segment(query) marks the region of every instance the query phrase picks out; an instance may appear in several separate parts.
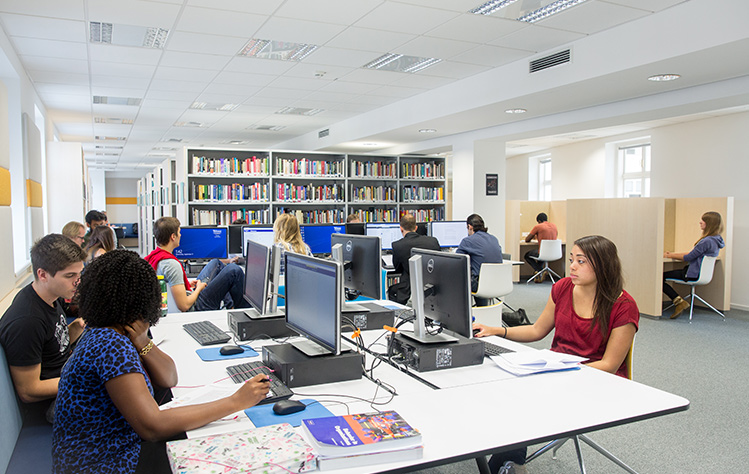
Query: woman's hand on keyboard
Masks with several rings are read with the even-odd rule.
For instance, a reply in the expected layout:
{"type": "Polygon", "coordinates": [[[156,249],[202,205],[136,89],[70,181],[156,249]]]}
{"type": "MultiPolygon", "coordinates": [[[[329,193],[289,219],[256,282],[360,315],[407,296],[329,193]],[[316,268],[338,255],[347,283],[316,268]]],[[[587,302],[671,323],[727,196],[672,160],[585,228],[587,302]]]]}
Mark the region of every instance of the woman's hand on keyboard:
{"type": "Polygon", "coordinates": [[[260,374],[245,382],[233,396],[236,397],[238,401],[244,409],[255,405],[266,397],[269,391],[270,385],[268,375],[260,374]]]}

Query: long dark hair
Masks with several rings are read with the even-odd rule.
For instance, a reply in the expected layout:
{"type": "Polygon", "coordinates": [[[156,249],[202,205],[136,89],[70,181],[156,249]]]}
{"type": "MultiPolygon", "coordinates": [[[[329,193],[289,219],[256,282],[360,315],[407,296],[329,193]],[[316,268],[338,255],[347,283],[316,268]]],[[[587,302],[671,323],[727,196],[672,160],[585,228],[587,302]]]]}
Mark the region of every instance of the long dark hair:
{"type": "Polygon", "coordinates": [[[623,287],[622,267],[615,244],[605,237],[598,235],[594,235],[579,238],[574,243],[584,254],[593,268],[597,282],[593,307],[593,318],[591,326],[591,331],[597,326],[605,338],[608,333],[611,312],[614,304],[622,293],[623,287]]]}
{"type": "Polygon", "coordinates": [[[480,215],[476,214],[472,214],[466,219],[467,224],[472,226],[474,232],[480,232],[478,231],[488,232],[488,228],[486,227],[483,219],[480,215]]]}

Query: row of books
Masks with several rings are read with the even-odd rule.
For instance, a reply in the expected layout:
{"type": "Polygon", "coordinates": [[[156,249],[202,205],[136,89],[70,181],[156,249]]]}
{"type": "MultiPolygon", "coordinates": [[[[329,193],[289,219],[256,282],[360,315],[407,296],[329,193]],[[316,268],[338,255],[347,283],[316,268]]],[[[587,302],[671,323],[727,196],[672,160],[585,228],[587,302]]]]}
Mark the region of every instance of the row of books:
{"type": "Polygon", "coordinates": [[[361,222],[394,222],[398,221],[396,217],[397,213],[395,209],[377,209],[374,208],[370,209],[359,209],[351,213],[358,215],[361,222]]]}
{"type": "Polygon", "coordinates": [[[270,220],[270,213],[268,209],[247,209],[243,208],[235,210],[215,210],[193,209],[191,215],[191,225],[215,225],[222,226],[229,225],[237,219],[244,219],[250,224],[267,224],[272,223],[270,220]]]}
{"type": "Polygon", "coordinates": [[[216,201],[236,201],[240,200],[265,201],[269,201],[269,183],[255,183],[247,184],[235,183],[223,185],[216,184],[212,185],[200,184],[193,184],[192,189],[192,200],[201,201],[205,200],[216,201]]]}
{"type": "Polygon", "coordinates": [[[275,197],[277,201],[343,201],[345,196],[344,191],[344,186],[341,184],[325,185],[296,185],[288,183],[278,183],[276,187],[275,197]]]}
{"type": "Polygon", "coordinates": [[[390,201],[395,202],[397,199],[397,190],[392,186],[352,186],[349,200],[354,202],[359,201],[390,201]]]}
{"type": "Polygon", "coordinates": [[[342,209],[329,209],[325,210],[321,209],[315,210],[302,210],[283,207],[276,208],[276,216],[277,216],[283,213],[290,213],[294,214],[299,222],[306,224],[308,223],[313,224],[329,224],[346,222],[346,215],[342,209]]]}
{"type": "Polygon", "coordinates": [[[410,186],[403,186],[402,201],[444,201],[444,187],[410,186]]]}
{"type": "Polygon", "coordinates": [[[219,158],[207,158],[204,156],[192,156],[192,174],[217,174],[226,175],[239,174],[262,175],[270,175],[270,159],[266,157],[259,157],[254,156],[244,159],[235,157],[219,158]]]}
{"type": "Polygon", "coordinates": [[[401,163],[401,178],[437,178],[442,179],[445,175],[445,164],[442,162],[433,162],[429,163],[401,163]]]}
{"type": "Polygon", "coordinates": [[[330,176],[343,177],[345,169],[343,161],[334,161],[310,160],[306,158],[294,159],[276,158],[276,172],[280,175],[301,175],[330,176]]]}
{"type": "Polygon", "coordinates": [[[434,208],[430,209],[401,209],[400,216],[406,213],[410,213],[414,215],[417,222],[441,221],[445,220],[445,212],[443,208],[434,208]]]}
{"type": "Polygon", "coordinates": [[[365,161],[351,161],[350,176],[355,177],[380,177],[396,179],[397,175],[397,166],[395,162],[365,161]]]}

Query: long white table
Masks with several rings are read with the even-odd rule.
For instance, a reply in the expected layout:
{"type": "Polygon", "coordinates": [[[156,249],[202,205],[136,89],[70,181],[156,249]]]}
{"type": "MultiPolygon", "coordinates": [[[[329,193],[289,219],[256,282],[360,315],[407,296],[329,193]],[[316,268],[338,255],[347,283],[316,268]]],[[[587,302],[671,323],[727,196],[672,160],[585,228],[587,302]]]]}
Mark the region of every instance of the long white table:
{"type": "MultiPolygon", "coordinates": [[[[382,362],[373,375],[393,386],[399,395],[393,397],[368,379],[294,388],[297,398],[326,394],[347,394],[371,400],[377,391],[377,401],[392,400],[380,409],[394,409],[423,434],[424,454],[422,459],[345,469],[346,473],[402,472],[445,464],[568,436],[656,417],[689,409],[688,399],[587,367],[577,370],[520,377],[509,376],[487,358],[482,365],[416,374],[441,389],[434,389],[398,369],[382,362]]],[[[180,326],[186,322],[210,320],[223,329],[228,329],[225,311],[171,314],[151,330],[156,341],[176,361],[180,382],[173,391],[178,398],[199,389],[190,387],[216,382],[226,376],[225,367],[260,358],[204,362],[194,352],[200,347],[180,326]]],[[[234,431],[253,427],[241,411],[235,420],[215,422],[187,434],[191,437],[234,431]]],[[[351,399],[320,396],[320,400],[339,400],[347,404],[352,413],[371,411],[369,404],[351,399]]],[[[346,414],[347,408],[342,404],[323,402],[335,415],[346,414]]],[[[521,345],[501,339],[493,342],[521,350],[529,350],[521,345]]],[[[264,344],[275,344],[270,341],[254,341],[249,344],[260,353],[264,344]]],[[[215,384],[232,391],[237,385],[226,379],[215,384]]],[[[372,340],[377,336],[370,330],[364,340],[372,340]]]]}

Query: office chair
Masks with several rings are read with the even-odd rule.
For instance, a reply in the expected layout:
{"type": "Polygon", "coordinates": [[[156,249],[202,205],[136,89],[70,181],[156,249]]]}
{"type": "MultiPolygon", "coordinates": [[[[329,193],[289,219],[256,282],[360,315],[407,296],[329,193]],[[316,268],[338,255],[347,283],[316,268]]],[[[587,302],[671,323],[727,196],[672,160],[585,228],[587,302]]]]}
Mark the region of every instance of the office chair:
{"type": "Polygon", "coordinates": [[[500,299],[513,291],[512,263],[483,263],[480,270],[478,287],[476,292],[472,293],[474,297],[492,300],[497,299],[501,300],[495,305],[490,305],[487,307],[498,306],[501,314],[501,305],[505,304],[511,311],[515,310],[500,299]]]}
{"type": "MultiPolygon", "coordinates": [[[[708,307],[718,314],[725,320],[725,315],[708,303],[695,292],[697,286],[703,286],[708,284],[712,279],[714,271],[715,262],[718,257],[712,257],[704,256],[701,263],[699,276],[698,280],[693,281],[689,281],[673,278],[667,278],[666,281],[689,286],[691,287],[691,293],[687,298],[691,300],[690,305],[689,323],[691,324],[694,305],[694,299],[697,298],[708,307]]],[[[672,304],[665,309],[667,310],[675,305],[672,304]]]]}
{"type": "MultiPolygon", "coordinates": [[[[569,438],[558,439],[550,442],[526,458],[526,464],[552,448],[552,458],[556,460],[556,452],[566,442],[571,439],[574,443],[580,469],[582,474],[586,474],[582,453],[580,447],[580,441],[582,441],[619,466],[626,471],[632,474],[638,474],[633,469],[628,466],[622,461],[584,434],[580,434],[569,438]]],[[[633,380],[633,362],[634,338],[632,344],[625,358],[627,369],[627,379],[633,380]]]]}
{"type": "Polygon", "coordinates": [[[554,280],[552,274],[561,280],[561,277],[549,267],[549,262],[559,260],[562,256],[562,244],[561,240],[542,240],[540,244],[538,257],[531,257],[538,261],[544,261],[544,267],[538,272],[528,279],[526,283],[528,283],[535,278],[544,274],[548,274],[553,284],[554,280]]]}

